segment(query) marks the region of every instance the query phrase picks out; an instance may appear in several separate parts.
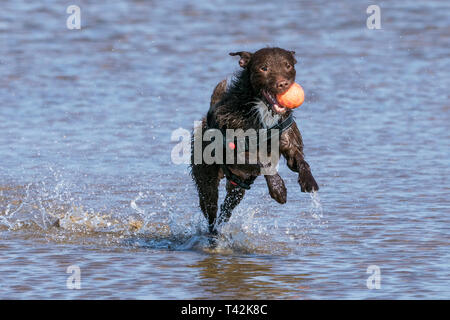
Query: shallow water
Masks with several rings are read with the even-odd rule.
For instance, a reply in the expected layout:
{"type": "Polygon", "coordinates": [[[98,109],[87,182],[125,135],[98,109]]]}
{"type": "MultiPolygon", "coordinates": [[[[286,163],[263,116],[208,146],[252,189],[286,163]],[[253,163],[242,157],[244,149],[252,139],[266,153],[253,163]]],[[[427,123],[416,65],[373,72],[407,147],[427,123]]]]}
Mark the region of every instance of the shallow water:
{"type": "Polygon", "coordinates": [[[0,24],[0,298],[131,298],[346,299],[450,298],[449,251],[450,211],[450,106],[449,102],[450,38],[449,3],[445,1],[398,3],[381,1],[382,30],[366,29],[366,4],[359,1],[294,1],[279,3],[212,1],[116,1],[104,5],[93,1],[72,1],[81,7],[82,30],[66,29],[66,1],[46,1],[44,5],[8,0],[1,3],[0,24]],[[288,203],[282,206],[270,199],[263,178],[258,179],[223,230],[216,249],[211,250],[187,166],[171,163],[172,132],[179,127],[190,130],[206,111],[214,84],[238,70],[237,59],[228,56],[229,51],[254,50],[269,44],[297,51],[297,80],[305,89],[306,101],[295,113],[305,144],[306,157],[321,188],[317,195],[301,193],[294,174],[283,164],[279,168],[288,188],[288,203]],[[81,290],[67,289],[68,267],[75,265],[81,269],[81,290]],[[367,267],[377,265],[381,273],[381,288],[369,290],[367,267]]]}

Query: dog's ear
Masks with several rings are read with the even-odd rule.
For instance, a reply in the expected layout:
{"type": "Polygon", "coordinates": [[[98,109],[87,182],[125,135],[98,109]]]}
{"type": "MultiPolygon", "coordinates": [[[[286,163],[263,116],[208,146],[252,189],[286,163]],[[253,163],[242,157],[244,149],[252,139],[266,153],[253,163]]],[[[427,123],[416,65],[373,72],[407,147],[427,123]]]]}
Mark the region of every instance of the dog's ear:
{"type": "Polygon", "coordinates": [[[297,61],[295,57],[295,51],[289,51],[291,54],[295,65],[297,62],[297,61]]]}
{"type": "Polygon", "coordinates": [[[239,65],[243,68],[247,67],[251,59],[252,55],[252,53],[245,51],[242,51],[238,52],[233,52],[229,53],[230,56],[234,56],[238,55],[240,56],[239,65]]]}

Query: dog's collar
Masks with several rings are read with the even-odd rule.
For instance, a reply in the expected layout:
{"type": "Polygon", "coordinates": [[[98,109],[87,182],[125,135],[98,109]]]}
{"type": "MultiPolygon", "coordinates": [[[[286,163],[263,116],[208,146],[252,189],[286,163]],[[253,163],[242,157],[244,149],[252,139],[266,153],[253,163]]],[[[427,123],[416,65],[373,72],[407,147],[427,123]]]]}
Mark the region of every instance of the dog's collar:
{"type": "Polygon", "coordinates": [[[290,113],[287,118],[283,121],[276,124],[269,128],[268,130],[277,129],[280,131],[280,135],[285,131],[291,127],[294,121],[292,112],[290,113]]]}

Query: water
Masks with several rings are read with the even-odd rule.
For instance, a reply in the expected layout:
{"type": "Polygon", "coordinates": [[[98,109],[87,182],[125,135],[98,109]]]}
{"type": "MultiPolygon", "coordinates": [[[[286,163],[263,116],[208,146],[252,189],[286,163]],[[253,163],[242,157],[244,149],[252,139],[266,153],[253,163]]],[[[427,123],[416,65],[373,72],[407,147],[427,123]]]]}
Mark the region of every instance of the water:
{"type": "Polygon", "coordinates": [[[449,91],[450,5],[445,1],[399,3],[380,1],[382,30],[366,29],[366,4],[359,1],[294,1],[279,3],[212,1],[117,1],[100,4],[96,1],[72,1],[81,7],[82,30],[66,29],[66,1],[46,1],[42,4],[8,0],[2,2],[0,21],[0,298],[134,298],[351,299],[450,298],[449,264],[450,198],[450,118],[449,91]],[[228,56],[229,51],[256,50],[269,44],[297,51],[297,80],[305,89],[306,101],[295,113],[305,144],[306,157],[321,188],[317,195],[301,194],[295,175],[282,164],[279,170],[288,188],[288,203],[282,206],[270,199],[263,178],[258,179],[223,230],[216,249],[209,249],[206,228],[186,166],[171,163],[172,132],[179,127],[188,129],[207,111],[210,95],[215,84],[238,69],[237,59],[228,56]],[[67,289],[68,267],[75,265],[81,269],[81,290],[67,289]],[[366,283],[371,264],[380,267],[382,288],[369,290],[366,283]]]}

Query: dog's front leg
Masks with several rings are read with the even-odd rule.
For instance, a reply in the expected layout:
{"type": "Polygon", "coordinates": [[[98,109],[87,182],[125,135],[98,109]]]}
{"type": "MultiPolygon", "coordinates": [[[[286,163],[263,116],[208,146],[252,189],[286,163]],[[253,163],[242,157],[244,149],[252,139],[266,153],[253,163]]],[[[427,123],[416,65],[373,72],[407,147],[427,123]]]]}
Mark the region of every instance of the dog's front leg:
{"type": "Polygon", "coordinates": [[[282,204],[286,203],[287,197],[287,190],[284,183],[283,179],[280,177],[278,173],[277,173],[273,175],[265,175],[265,177],[269,191],[270,196],[279,203],[282,204]]]}
{"type": "Polygon", "coordinates": [[[313,176],[311,172],[309,164],[304,160],[303,147],[303,143],[301,135],[296,124],[297,123],[293,123],[290,129],[283,133],[280,140],[280,150],[282,155],[286,158],[288,167],[293,171],[298,173],[298,183],[300,184],[302,192],[309,192],[318,191],[319,189],[318,185],[313,176]]]}

